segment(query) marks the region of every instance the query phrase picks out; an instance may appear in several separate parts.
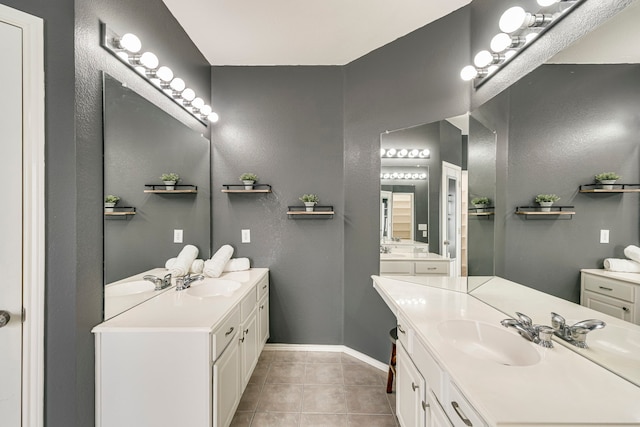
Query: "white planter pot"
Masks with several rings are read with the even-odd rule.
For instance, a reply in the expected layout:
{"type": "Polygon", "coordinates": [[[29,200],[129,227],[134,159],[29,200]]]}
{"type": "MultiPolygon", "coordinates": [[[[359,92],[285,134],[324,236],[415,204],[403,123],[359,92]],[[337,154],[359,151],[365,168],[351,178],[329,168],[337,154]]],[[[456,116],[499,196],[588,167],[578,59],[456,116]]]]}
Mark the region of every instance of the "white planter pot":
{"type": "Polygon", "coordinates": [[[306,211],[308,212],[312,212],[314,211],[314,207],[316,203],[314,202],[302,202],[304,203],[306,207],[306,211]]]}
{"type": "Polygon", "coordinates": [[[115,203],[107,203],[105,202],[104,204],[105,212],[112,212],[114,211],[115,203]]]}
{"type": "Polygon", "coordinates": [[[175,187],[176,181],[163,181],[166,187],[166,191],[167,190],[171,191],[175,189],[175,187]]]}
{"type": "Polygon", "coordinates": [[[600,188],[603,189],[611,190],[614,188],[613,185],[614,183],[615,185],[616,180],[601,180],[600,182],[599,180],[600,186],[600,188]]]}
{"type": "Polygon", "coordinates": [[[252,190],[254,185],[255,181],[251,180],[244,180],[242,181],[245,186],[245,190],[252,190]]]}
{"type": "Polygon", "coordinates": [[[475,209],[476,207],[476,212],[479,213],[485,212],[484,211],[487,205],[485,204],[474,204],[475,209]]]}
{"type": "Polygon", "coordinates": [[[551,210],[551,206],[552,206],[554,202],[538,202],[541,207],[540,208],[541,211],[544,212],[550,212],[551,210]]]}

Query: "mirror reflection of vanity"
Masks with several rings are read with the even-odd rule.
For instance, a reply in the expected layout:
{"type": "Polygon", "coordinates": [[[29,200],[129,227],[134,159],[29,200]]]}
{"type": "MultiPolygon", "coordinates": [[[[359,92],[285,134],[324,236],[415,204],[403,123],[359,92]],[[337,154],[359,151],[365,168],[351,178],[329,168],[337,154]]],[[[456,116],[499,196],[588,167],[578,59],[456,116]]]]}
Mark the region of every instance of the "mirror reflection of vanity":
{"type": "Polygon", "coordinates": [[[210,143],[200,133],[186,125],[105,73],[103,81],[104,105],[104,194],[121,197],[113,212],[105,212],[104,229],[104,255],[105,298],[104,319],[108,318],[161,293],[143,285],[153,285],[142,280],[145,274],[160,276],[166,275],[165,262],[178,254],[185,244],[195,245],[200,250],[200,257],[209,258],[210,251],[210,143]],[[149,184],[163,185],[159,175],[171,172],[180,174],[179,184],[187,185],[188,192],[151,192],[149,184]],[[183,230],[183,243],[174,243],[174,230],[183,230]],[[117,291],[115,286],[125,282],[131,286],[120,286],[117,291]],[[119,215],[124,212],[131,212],[126,215],[119,215]]]}

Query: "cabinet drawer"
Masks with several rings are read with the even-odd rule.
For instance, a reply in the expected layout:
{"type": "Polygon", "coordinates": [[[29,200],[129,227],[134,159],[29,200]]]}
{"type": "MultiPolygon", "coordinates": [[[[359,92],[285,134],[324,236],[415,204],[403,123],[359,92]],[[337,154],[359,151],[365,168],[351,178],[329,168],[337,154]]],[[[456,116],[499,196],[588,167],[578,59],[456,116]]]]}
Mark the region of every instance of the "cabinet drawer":
{"type": "Polygon", "coordinates": [[[249,293],[243,298],[240,304],[241,316],[241,323],[248,319],[249,315],[253,312],[257,303],[257,290],[254,286],[249,293]]]}
{"type": "Polygon", "coordinates": [[[620,299],[631,302],[634,302],[634,293],[636,285],[634,285],[613,279],[587,274],[583,274],[583,285],[584,289],[597,293],[620,299]]]}
{"type": "Polygon", "coordinates": [[[415,274],[448,274],[449,270],[449,262],[419,262],[421,261],[415,263],[415,274]]]}
{"type": "Polygon", "coordinates": [[[413,359],[418,369],[423,376],[428,386],[440,401],[444,401],[443,394],[443,385],[445,382],[445,378],[444,373],[430,353],[422,343],[420,339],[416,339],[414,345],[414,350],[413,359]]]}
{"type": "Polygon", "coordinates": [[[227,317],[218,328],[216,328],[212,334],[211,345],[211,353],[212,361],[217,360],[229,343],[236,335],[240,327],[240,310],[237,306],[227,317]]]}
{"type": "Polygon", "coordinates": [[[477,427],[485,427],[486,425],[470,404],[466,400],[453,383],[449,382],[448,387],[448,398],[445,405],[445,411],[454,427],[466,427],[470,426],[477,427]]]}
{"type": "Polygon", "coordinates": [[[269,293],[269,282],[268,273],[264,278],[259,281],[257,285],[257,299],[258,301],[264,297],[265,295],[269,293]]]}
{"type": "Polygon", "coordinates": [[[404,274],[408,275],[413,274],[413,262],[405,261],[380,261],[380,274],[404,274]]]}
{"type": "Polygon", "coordinates": [[[619,299],[608,297],[604,295],[595,293],[588,291],[583,291],[582,296],[582,305],[617,318],[631,322],[635,322],[632,317],[635,312],[635,305],[619,299]]]}

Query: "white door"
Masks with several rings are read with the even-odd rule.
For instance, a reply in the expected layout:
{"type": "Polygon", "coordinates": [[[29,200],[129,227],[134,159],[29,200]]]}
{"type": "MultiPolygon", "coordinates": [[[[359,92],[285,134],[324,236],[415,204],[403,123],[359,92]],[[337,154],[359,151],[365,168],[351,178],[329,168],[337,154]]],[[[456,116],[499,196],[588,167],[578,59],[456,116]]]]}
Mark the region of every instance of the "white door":
{"type": "Polygon", "coordinates": [[[0,234],[2,238],[0,246],[0,269],[2,276],[0,283],[0,424],[4,427],[20,427],[22,416],[22,288],[23,243],[22,238],[23,219],[22,182],[22,147],[23,137],[22,130],[23,112],[22,89],[22,29],[0,21],[0,53],[3,59],[0,69],[0,79],[3,83],[3,93],[0,97],[0,157],[6,178],[3,187],[3,210],[0,225],[0,234]]]}
{"type": "Polygon", "coordinates": [[[451,275],[457,277],[461,275],[461,167],[446,162],[442,162],[441,214],[440,216],[441,236],[441,254],[449,258],[453,259],[451,271],[451,275]]]}

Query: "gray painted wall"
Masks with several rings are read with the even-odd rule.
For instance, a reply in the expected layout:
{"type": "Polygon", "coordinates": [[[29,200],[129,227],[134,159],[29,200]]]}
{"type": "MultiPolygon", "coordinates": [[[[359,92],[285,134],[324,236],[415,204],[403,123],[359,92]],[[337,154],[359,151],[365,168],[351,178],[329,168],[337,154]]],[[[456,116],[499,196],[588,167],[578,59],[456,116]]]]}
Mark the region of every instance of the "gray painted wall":
{"type": "Polygon", "coordinates": [[[164,266],[167,259],[175,257],[187,243],[199,248],[199,258],[210,259],[210,227],[211,221],[210,178],[210,143],[198,132],[190,128],[144,98],[109,76],[105,76],[104,103],[104,182],[105,194],[113,194],[122,198],[116,206],[134,206],[137,214],[129,217],[105,216],[104,233],[105,283],[116,281],[150,269],[164,266]],[[178,184],[197,185],[197,194],[164,194],[144,193],[146,184],[161,184],[160,175],[169,172],[179,173],[180,177],[178,184]],[[183,229],[183,243],[173,243],[173,229],[183,229]]]}
{"type": "MultiPolygon", "coordinates": [[[[224,244],[231,244],[235,249],[234,256],[249,257],[254,267],[270,267],[270,305],[271,343],[343,344],[343,224],[352,220],[345,216],[343,182],[343,106],[342,73],[340,67],[213,67],[212,72],[213,96],[222,119],[212,130],[213,222],[213,251],[224,244]],[[336,213],[333,219],[287,219],[287,205],[303,205],[298,199],[305,192],[319,195],[321,205],[333,205],[336,213]],[[269,194],[227,194],[220,191],[223,184],[239,184],[238,178],[242,172],[253,172],[259,176],[259,182],[272,185],[274,191],[269,194]],[[250,229],[252,242],[248,244],[241,244],[241,229],[250,229]]],[[[379,185],[377,174],[374,182],[379,185]]],[[[374,197],[379,195],[377,187],[374,197]]]]}

